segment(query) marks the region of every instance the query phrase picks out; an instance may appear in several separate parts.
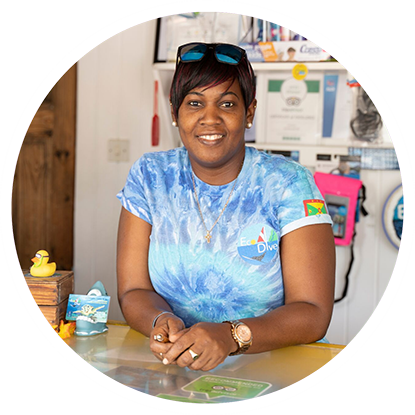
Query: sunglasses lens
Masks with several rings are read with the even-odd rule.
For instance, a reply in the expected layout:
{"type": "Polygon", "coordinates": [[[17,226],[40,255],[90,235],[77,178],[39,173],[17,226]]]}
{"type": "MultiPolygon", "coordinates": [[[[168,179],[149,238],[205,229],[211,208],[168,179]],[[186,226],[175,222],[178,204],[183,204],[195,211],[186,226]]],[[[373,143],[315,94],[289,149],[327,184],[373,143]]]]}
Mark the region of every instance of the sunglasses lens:
{"type": "Polygon", "coordinates": [[[184,62],[198,61],[198,60],[202,59],[205,54],[207,50],[207,46],[203,44],[194,44],[192,45],[187,45],[182,48],[180,52],[180,59],[184,62]]]}
{"type": "Polygon", "coordinates": [[[216,56],[219,62],[230,64],[238,64],[241,60],[243,55],[243,51],[240,49],[234,46],[230,45],[226,45],[222,44],[224,45],[217,45],[216,48],[216,56]]]}

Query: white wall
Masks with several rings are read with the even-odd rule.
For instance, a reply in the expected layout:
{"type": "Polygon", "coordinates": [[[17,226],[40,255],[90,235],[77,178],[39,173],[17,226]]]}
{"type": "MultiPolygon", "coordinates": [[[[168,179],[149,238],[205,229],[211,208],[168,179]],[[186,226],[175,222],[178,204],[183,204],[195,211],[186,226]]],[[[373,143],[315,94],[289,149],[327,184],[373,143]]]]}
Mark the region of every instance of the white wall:
{"type": "MultiPolygon", "coordinates": [[[[335,305],[332,321],[327,336],[329,342],[344,344],[348,344],[368,320],[379,302],[388,284],[394,268],[398,252],[387,239],[382,228],[382,209],[387,197],[394,188],[401,183],[400,171],[378,171],[362,170],[361,178],[366,187],[367,199],[364,206],[370,214],[366,217],[360,216],[359,222],[356,226],[356,234],[354,251],[355,259],[349,279],[349,287],[347,297],[335,305]]],[[[336,247],[336,298],[340,298],[344,285],[344,279],[350,259],[350,247],[336,247]]]]}
{"type": "MultiPolygon", "coordinates": [[[[74,262],[75,292],[81,294],[86,293],[96,280],[101,280],[111,296],[110,319],[123,319],[118,305],[116,287],[116,241],[120,204],[116,196],[117,192],[123,188],[131,164],[145,152],[152,151],[150,136],[153,113],[153,101],[154,85],[152,67],[154,48],[152,41],[155,37],[156,23],[151,21],[125,31],[107,40],[82,58],[78,64],[77,109],[77,133],[76,156],[74,262]],[[107,148],[108,140],[117,138],[130,140],[130,160],[126,162],[107,162],[107,148]]],[[[157,149],[165,149],[168,143],[161,142],[157,149]]]]}
{"type": "MultiPolygon", "coordinates": [[[[153,99],[154,81],[152,65],[156,24],[152,21],[127,30],[101,44],[80,60],[78,66],[77,150],[76,161],[74,268],[76,293],[85,293],[96,280],[101,280],[112,298],[109,319],[123,320],[117,301],[116,282],[116,238],[120,205],[115,195],[123,186],[131,164],[145,152],[170,148],[173,144],[168,133],[168,120],[161,124],[161,140],[159,148],[151,147],[150,135],[153,112],[153,99]],[[107,161],[107,141],[116,138],[130,140],[130,162],[115,163],[107,161]]],[[[381,226],[381,211],[387,196],[400,182],[399,171],[363,171],[362,178],[367,188],[366,207],[370,214],[367,218],[362,217],[357,229],[354,266],[350,278],[349,292],[347,298],[335,306],[335,311],[328,335],[329,340],[334,343],[347,344],[361,329],[376,307],[387,285],[396,261],[397,251],[387,241],[381,226]]],[[[349,248],[337,247],[337,297],[341,294],[349,257],[349,248]]],[[[167,103],[159,102],[160,112],[164,109],[166,114],[167,103]]]]}

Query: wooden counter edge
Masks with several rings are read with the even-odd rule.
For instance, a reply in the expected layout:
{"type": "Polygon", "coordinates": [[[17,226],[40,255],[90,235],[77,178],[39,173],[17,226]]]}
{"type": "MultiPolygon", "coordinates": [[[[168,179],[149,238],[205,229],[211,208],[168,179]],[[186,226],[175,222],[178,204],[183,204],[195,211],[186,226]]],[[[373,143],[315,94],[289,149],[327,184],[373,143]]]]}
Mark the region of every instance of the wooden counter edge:
{"type": "Polygon", "coordinates": [[[123,321],[113,320],[108,320],[107,323],[109,325],[127,326],[129,325],[127,323],[123,321]]]}
{"type": "Polygon", "coordinates": [[[320,343],[314,342],[316,343],[304,344],[299,345],[297,346],[305,347],[309,347],[328,348],[333,348],[341,350],[345,348],[347,346],[343,345],[327,343],[320,343]]]}

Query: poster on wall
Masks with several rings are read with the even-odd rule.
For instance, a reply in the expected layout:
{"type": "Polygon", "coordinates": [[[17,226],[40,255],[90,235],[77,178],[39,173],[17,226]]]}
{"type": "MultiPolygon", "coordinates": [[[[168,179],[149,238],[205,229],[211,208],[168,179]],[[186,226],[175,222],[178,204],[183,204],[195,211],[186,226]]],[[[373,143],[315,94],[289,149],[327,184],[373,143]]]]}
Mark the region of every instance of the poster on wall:
{"type": "Polygon", "coordinates": [[[175,62],[177,49],[180,45],[191,42],[219,43],[220,42],[238,44],[243,32],[242,24],[246,17],[237,14],[213,12],[190,12],[158,18],[157,25],[155,47],[154,62],[175,62]]]}
{"type": "Polygon", "coordinates": [[[324,73],[323,100],[322,138],[348,141],[350,134],[350,122],[352,114],[352,94],[351,89],[347,84],[347,71],[338,71],[335,73],[324,73]]]}
{"type": "Polygon", "coordinates": [[[266,133],[265,135],[267,143],[285,143],[314,145],[318,144],[321,134],[322,85],[323,77],[322,73],[314,72],[310,74],[304,79],[295,79],[290,72],[269,75],[266,82],[267,86],[266,117],[266,133]]]}

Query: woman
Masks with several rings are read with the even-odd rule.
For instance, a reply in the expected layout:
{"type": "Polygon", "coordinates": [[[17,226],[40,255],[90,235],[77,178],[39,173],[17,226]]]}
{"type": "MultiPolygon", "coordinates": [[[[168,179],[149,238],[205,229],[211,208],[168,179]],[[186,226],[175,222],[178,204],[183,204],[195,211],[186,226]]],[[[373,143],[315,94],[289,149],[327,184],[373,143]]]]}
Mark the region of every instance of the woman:
{"type": "Polygon", "coordinates": [[[229,355],[241,353],[257,353],[291,345],[317,341],[324,337],[330,321],[333,306],[335,261],[331,220],[325,209],[325,204],[308,170],[280,156],[272,156],[245,146],[244,131],[252,126],[256,107],[254,75],[244,50],[232,45],[195,43],[180,46],[170,94],[172,121],[179,131],[184,147],[168,151],[146,154],[133,165],[124,188],[118,196],[123,205],[119,226],[117,267],[119,300],[125,319],[131,327],[150,337],[150,349],[165,364],[175,364],[195,370],[212,370],[229,355]]]}

